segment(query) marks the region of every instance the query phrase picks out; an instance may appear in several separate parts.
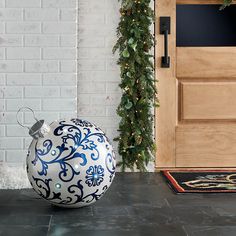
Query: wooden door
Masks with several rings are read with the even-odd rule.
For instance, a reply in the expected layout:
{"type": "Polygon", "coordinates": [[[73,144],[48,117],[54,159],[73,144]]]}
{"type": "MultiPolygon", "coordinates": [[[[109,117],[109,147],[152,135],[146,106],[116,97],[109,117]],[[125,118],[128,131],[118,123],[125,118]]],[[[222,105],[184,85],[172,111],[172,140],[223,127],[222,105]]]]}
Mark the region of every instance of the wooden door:
{"type": "Polygon", "coordinates": [[[158,0],[155,7],[156,11],[156,22],[155,26],[156,38],[156,77],[159,81],[157,85],[159,93],[160,108],[156,109],[156,122],[155,127],[157,148],[156,163],[156,168],[201,168],[236,167],[236,41],[234,46],[222,46],[202,45],[199,41],[200,46],[176,46],[176,5],[179,4],[219,4],[223,1],[209,0],[158,0]],[[170,62],[170,68],[161,68],[161,58],[164,52],[164,44],[163,35],[160,34],[159,16],[171,16],[171,32],[168,43],[170,62]]]}

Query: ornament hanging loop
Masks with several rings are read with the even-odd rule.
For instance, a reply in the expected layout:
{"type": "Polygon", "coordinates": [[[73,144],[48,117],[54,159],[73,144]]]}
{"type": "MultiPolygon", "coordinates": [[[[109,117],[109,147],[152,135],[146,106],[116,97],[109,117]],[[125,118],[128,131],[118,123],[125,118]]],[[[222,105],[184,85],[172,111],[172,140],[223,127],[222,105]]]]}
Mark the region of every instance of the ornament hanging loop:
{"type": "Polygon", "coordinates": [[[31,111],[36,122],[38,122],[38,119],[37,119],[33,110],[34,109],[32,109],[29,107],[21,107],[17,112],[16,117],[17,123],[24,128],[27,128],[29,131],[31,128],[31,127],[24,125],[19,121],[19,113],[24,110],[28,110],[31,111]]]}

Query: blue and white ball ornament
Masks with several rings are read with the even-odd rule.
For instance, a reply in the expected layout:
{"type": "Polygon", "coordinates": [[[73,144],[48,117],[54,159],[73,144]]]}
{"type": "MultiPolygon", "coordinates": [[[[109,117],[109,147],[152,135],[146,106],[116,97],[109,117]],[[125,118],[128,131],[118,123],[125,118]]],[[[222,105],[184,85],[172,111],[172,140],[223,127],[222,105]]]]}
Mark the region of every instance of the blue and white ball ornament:
{"type": "Polygon", "coordinates": [[[76,208],[85,206],[95,202],[103,196],[111,184],[115,175],[115,157],[113,149],[108,139],[102,130],[93,124],[87,121],[76,118],[75,119],[54,121],[49,126],[42,120],[36,122],[30,129],[29,133],[33,138],[32,142],[30,145],[27,157],[27,172],[29,180],[33,188],[39,195],[53,204],[58,206],[76,208]]]}

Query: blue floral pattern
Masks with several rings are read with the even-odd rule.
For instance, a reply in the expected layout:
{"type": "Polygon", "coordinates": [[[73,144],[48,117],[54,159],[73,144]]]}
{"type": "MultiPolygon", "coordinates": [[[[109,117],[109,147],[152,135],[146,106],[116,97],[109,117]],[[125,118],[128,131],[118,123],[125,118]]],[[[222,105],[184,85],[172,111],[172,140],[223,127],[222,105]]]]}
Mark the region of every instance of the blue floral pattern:
{"type": "Polygon", "coordinates": [[[85,182],[89,187],[94,186],[98,186],[102,183],[104,175],[104,170],[101,165],[96,165],[94,166],[90,166],[88,170],[86,172],[87,176],[86,177],[87,180],[85,182]]]}
{"type": "Polygon", "coordinates": [[[39,195],[55,204],[70,207],[87,205],[99,199],[106,191],[110,185],[115,175],[115,158],[113,150],[108,139],[102,130],[90,122],[75,118],[76,119],[55,121],[50,125],[51,131],[48,135],[32,142],[27,157],[27,171],[30,182],[39,195]],[[57,190],[54,186],[63,186],[57,190]]]}
{"type": "MultiPolygon", "coordinates": [[[[43,149],[35,147],[35,154],[36,152],[35,158],[31,163],[35,165],[37,161],[40,161],[42,166],[42,170],[38,171],[39,175],[47,175],[48,165],[56,163],[60,165],[61,169],[59,176],[61,180],[69,182],[73,179],[74,175],[78,175],[80,173],[74,170],[73,168],[69,163],[71,159],[79,158],[83,161],[79,164],[84,167],[87,163],[86,155],[81,151],[85,151],[89,150],[93,151],[90,156],[93,160],[97,160],[99,157],[99,153],[96,145],[93,140],[89,139],[93,136],[96,136],[99,143],[104,143],[106,140],[104,133],[92,133],[89,128],[83,128],[84,132],[82,133],[80,128],[76,126],[69,124],[65,123],[65,121],[61,121],[59,126],[54,130],[54,136],[61,136],[62,142],[62,144],[56,147],[57,151],[53,150],[53,155],[55,158],[49,161],[44,160],[43,156],[47,155],[51,150],[53,145],[51,140],[45,140],[43,144],[43,149]],[[68,133],[62,136],[63,132],[65,128],[68,133]],[[82,150],[79,152],[76,151],[81,147],[82,150]],[[70,152],[64,152],[68,150],[70,152]],[[57,155],[54,153],[58,153],[57,155]]],[[[88,121],[83,125],[88,127],[88,121]]],[[[81,124],[82,121],[77,123],[81,124]]]]}

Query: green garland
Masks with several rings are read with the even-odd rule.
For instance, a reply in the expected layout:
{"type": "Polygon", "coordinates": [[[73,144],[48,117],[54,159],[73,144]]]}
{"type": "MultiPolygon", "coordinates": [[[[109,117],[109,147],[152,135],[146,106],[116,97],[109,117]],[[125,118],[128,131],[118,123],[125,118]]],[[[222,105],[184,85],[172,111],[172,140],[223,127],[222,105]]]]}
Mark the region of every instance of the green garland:
{"type": "Polygon", "coordinates": [[[146,171],[146,167],[149,161],[153,160],[153,155],[155,151],[155,146],[153,138],[153,116],[152,107],[158,105],[157,94],[155,83],[154,74],[153,55],[149,52],[154,46],[154,37],[151,32],[150,27],[154,21],[154,12],[150,7],[151,0],[121,0],[121,6],[120,10],[121,18],[117,30],[118,40],[112,52],[119,51],[119,57],[118,64],[120,67],[120,75],[122,80],[120,86],[123,92],[121,100],[116,113],[122,118],[119,125],[119,136],[113,140],[118,141],[118,152],[122,156],[122,160],[119,164],[123,171],[127,168],[134,170],[135,167],[141,171],[146,171]]]}
{"type": "Polygon", "coordinates": [[[231,5],[233,1],[234,0],[223,0],[223,4],[220,8],[220,10],[222,10],[231,5]]]}
{"type": "MultiPolygon", "coordinates": [[[[118,153],[122,156],[122,160],[119,164],[123,171],[127,168],[134,170],[135,167],[141,171],[146,171],[146,167],[149,161],[153,160],[153,155],[155,151],[155,144],[153,138],[153,114],[152,110],[153,106],[158,106],[157,92],[155,84],[154,74],[153,57],[150,51],[154,46],[154,38],[151,32],[150,26],[154,23],[154,12],[150,7],[151,0],[121,0],[121,5],[120,12],[121,16],[117,31],[118,40],[112,51],[119,50],[119,57],[118,64],[120,67],[120,72],[121,80],[120,87],[123,91],[121,101],[116,112],[121,118],[119,126],[119,136],[113,140],[118,141],[118,153]]],[[[230,5],[233,0],[223,0],[223,4],[221,10],[230,5]]]]}

